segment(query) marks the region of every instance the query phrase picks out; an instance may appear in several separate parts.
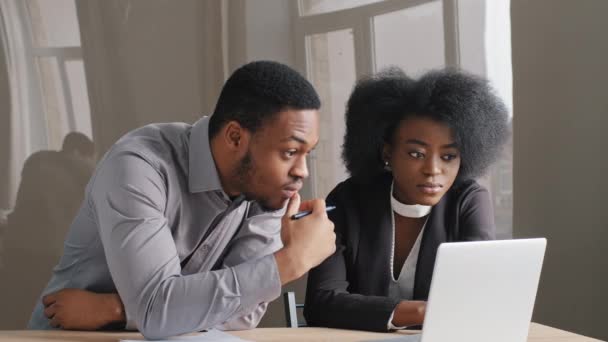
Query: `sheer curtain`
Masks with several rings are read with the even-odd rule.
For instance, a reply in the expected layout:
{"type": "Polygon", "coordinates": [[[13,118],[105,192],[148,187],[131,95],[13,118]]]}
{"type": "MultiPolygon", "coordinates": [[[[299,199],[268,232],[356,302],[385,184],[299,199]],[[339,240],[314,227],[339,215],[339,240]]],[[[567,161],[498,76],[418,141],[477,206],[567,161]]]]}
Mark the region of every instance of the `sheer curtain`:
{"type": "Polygon", "coordinates": [[[10,156],[8,161],[9,169],[9,204],[14,203],[22,166],[27,156],[36,150],[46,147],[46,133],[44,129],[45,124],[40,97],[39,85],[34,82],[34,70],[27,53],[27,42],[31,39],[28,35],[27,26],[23,21],[23,11],[22,2],[18,0],[0,0],[1,21],[0,32],[3,45],[9,81],[10,97],[10,109],[9,113],[11,125],[11,140],[10,156]]]}

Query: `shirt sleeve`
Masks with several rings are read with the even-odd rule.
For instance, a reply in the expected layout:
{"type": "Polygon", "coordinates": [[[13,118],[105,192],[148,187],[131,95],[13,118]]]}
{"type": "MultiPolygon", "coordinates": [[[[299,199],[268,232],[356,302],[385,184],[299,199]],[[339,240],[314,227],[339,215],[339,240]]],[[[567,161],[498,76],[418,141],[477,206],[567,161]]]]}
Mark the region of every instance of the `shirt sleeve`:
{"type": "Polygon", "coordinates": [[[245,313],[240,316],[231,319],[214,328],[225,331],[230,330],[244,330],[256,328],[266,311],[267,310],[268,302],[263,302],[256,306],[247,310],[244,310],[245,313]]]}
{"type": "MultiPolygon", "coordinates": [[[[281,218],[285,212],[285,208],[279,211],[255,216],[247,219],[244,226],[230,244],[228,252],[224,260],[223,267],[227,267],[272,254],[282,248],[283,246],[280,236],[281,224],[281,218]]],[[[266,311],[268,306],[268,302],[263,302],[251,308],[247,308],[240,313],[235,317],[215,328],[222,330],[242,330],[256,328],[266,311]]]]}
{"type": "Polygon", "coordinates": [[[279,296],[281,286],[277,266],[272,254],[219,270],[182,276],[176,247],[164,213],[166,205],[167,191],[163,175],[145,158],[132,152],[122,152],[106,158],[100,168],[91,188],[90,198],[94,207],[100,235],[110,272],[128,316],[146,338],[155,339],[207,329],[228,321],[247,308],[256,307],[259,303],[271,301],[279,296]]]}

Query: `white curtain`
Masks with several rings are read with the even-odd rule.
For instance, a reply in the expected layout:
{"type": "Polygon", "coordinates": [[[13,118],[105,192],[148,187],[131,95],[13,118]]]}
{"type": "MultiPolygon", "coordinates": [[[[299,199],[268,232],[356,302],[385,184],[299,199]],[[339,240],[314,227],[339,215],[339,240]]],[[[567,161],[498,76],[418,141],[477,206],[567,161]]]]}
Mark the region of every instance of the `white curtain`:
{"type": "Polygon", "coordinates": [[[28,35],[27,27],[23,21],[24,9],[22,0],[0,0],[0,10],[1,18],[0,33],[3,44],[9,82],[11,108],[9,113],[11,125],[11,154],[9,160],[9,204],[14,204],[15,197],[20,179],[20,173],[24,162],[28,155],[37,150],[45,147],[44,143],[46,139],[44,127],[45,123],[40,100],[38,84],[34,82],[34,69],[27,51],[26,42],[30,41],[28,35]]]}

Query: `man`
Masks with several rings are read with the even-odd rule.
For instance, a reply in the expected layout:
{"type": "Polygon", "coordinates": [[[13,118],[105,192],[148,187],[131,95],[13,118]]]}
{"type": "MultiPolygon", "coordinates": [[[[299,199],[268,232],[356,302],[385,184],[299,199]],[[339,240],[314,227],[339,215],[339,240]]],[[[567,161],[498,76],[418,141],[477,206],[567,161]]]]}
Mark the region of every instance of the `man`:
{"type": "Polygon", "coordinates": [[[309,82],[289,67],[273,62],[254,62],[240,68],[225,82],[212,118],[203,118],[192,126],[178,123],[150,125],[129,133],[118,141],[103,158],[89,183],[83,207],[77,215],[67,238],[64,255],[43,295],[62,289],[75,288],[90,291],[68,290],[45,297],[36,307],[29,328],[95,328],[104,323],[127,320],[127,326],[135,326],[146,338],[159,338],[211,328],[242,329],[255,327],[264,313],[267,303],[278,297],[282,285],[298,278],[335,251],[335,236],[322,199],[300,204],[299,190],[308,174],[306,156],[318,142],[318,96],[309,82]],[[312,214],[298,221],[289,218],[300,209],[312,210],[312,214]]]}
{"type": "Polygon", "coordinates": [[[30,155],[25,162],[21,174],[21,179],[13,211],[8,215],[6,231],[3,237],[4,246],[2,258],[5,266],[0,273],[0,278],[12,280],[0,283],[0,293],[12,293],[3,300],[6,307],[12,309],[3,318],[0,326],[5,329],[24,329],[30,316],[32,306],[38,299],[41,291],[47,283],[53,266],[57,264],[62,252],[64,239],[72,221],[84,197],[84,190],[94,168],[95,149],[94,144],[86,135],[78,132],[71,132],[65,136],[61,151],[41,150],[30,155]]]}

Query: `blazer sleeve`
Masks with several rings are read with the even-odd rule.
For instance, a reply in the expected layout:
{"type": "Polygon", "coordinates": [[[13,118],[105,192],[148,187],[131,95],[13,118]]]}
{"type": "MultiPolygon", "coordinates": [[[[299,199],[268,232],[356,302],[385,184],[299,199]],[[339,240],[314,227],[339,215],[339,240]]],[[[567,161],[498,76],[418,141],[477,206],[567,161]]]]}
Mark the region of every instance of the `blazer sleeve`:
{"type": "Polygon", "coordinates": [[[460,228],[459,237],[459,241],[468,241],[491,240],[496,239],[496,231],[493,208],[491,197],[487,189],[477,185],[473,187],[463,197],[459,224],[460,228]]]}
{"type": "Polygon", "coordinates": [[[329,216],[335,225],[336,239],[336,252],[317,267],[311,270],[308,276],[307,291],[304,314],[308,325],[334,328],[351,329],[385,332],[389,329],[387,324],[399,300],[393,299],[383,296],[369,296],[349,292],[348,270],[346,254],[351,247],[349,243],[353,242],[348,236],[349,230],[359,228],[348,226],[347,215],[354,213],[347,208],[352,208],[353,197],[343,193],[342,188],[346,183],[341,183],[327,196],[327,202],[337,207],[329,216]]]}

